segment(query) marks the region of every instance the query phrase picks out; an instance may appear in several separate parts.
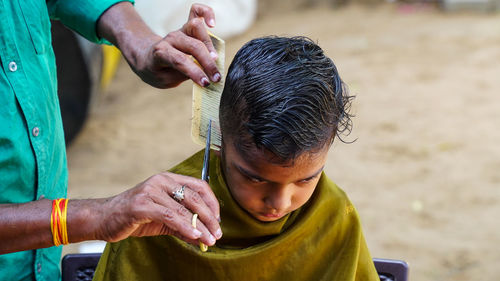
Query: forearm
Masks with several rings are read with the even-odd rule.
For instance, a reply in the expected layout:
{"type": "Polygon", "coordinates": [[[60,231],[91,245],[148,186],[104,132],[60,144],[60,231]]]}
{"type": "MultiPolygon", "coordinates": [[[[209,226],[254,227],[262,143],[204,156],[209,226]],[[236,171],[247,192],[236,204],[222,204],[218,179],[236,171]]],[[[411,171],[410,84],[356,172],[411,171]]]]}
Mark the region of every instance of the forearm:
{"type": "MultiPolygon", "coordinates": [[[[222,235],[218,219],[220,215],[218,202],[208,184],[200,179],[165,172],[153,176],[131,189],[112,197],[100,199],[68,200],[66,226],[69,244],[89,240],[102,240],[110,242],[116,242],[131,236],[141,236],[174,235],[190,243],[198,244],[198,239],[205,244],[213,245],[222,235]],[[183,202],[185,206],[174,200],[170,195],[184,185],[189,192],[183,202]],[[193,213],[199,214],[198,227],[194,228],[191,224],[193,213]]],[[[43,199],[23,204],[0,204],[0,254],[40,248],[50,247],[54,245],[51,226],[52,200],[43,199]]],[[[64,204],[60,204],[58,208],[64,208],[64,204]]],[[[63,231],[63,227],[58,230],[63,231]]]]}
{"type": "MultiPolygon", "coordinates": [[[[0,205],[0,254],[33,249],[50,247],[54,245],[52,235],[50,223],[50,217],[52,210],[52,200],[43,199],[32,202],[21,204],[4,204],[0,205]]],[[[100,211],[102,204],[106,199],[97,199],[93,200],[69,200],[67,218],[68,240],[72,243],[88,240],[94,240],[98,239],[98,232],[100,211]]]]}
{"type": "Polygon", "coordinates": [[[44,248],[53,245],[50,227],[50,216],[52,205],[51,200],[38,200],[38,201],[22,204],[4,204],[0,205],[0,254],[36,248],[44,248]]]}

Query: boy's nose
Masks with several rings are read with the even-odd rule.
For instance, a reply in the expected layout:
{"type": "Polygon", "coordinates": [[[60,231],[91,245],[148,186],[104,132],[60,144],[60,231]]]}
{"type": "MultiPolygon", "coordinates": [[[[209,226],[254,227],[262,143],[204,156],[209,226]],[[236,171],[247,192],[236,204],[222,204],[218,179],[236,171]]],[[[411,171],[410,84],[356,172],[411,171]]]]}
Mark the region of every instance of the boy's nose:
{"type": "Polygon", "coordinates": [[[287,211],[291,205],[292,194],[289,193],[291,189],[286,186],[281,186],[283,187],[276,187],[273,193],[268,196],[266,201],[266,205],[276,211],[276,213],[282,214],[282,213],[287,211]]]}

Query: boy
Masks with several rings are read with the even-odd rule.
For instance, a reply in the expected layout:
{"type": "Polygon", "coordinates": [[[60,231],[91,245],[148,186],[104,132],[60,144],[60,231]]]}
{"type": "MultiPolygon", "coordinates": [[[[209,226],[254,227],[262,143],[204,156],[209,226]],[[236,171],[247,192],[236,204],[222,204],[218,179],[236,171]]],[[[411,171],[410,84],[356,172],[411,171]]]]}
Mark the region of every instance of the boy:
{"type": "MultiPolygon", "coordinates": [[[[108,245],[100,261],[94,280],[370,280],[379,280],[364,239],[357,213],[345,194],[322,173],[330,146],[335,136],[350,129],[351,122],[348,110],[351,100],[333,63],[314,42],[306,38],[265,37],[252,40],[240,49],[230,66],[220,104],[220,119],[222,142],[220,155],[213,155],[210,161],[210,185],[220,202],[223,237],[204,254],[196,247],[170,236],[131,238],[108,245]]],[[[200,178],[203,159],[202,151],[175,167],[170,171],[200,178]]]]}

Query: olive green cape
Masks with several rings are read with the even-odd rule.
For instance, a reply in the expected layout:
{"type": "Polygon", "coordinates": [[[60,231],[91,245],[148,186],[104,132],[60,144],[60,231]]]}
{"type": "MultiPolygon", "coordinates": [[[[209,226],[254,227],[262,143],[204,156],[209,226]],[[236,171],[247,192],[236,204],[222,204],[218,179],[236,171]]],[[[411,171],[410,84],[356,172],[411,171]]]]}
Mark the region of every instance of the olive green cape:
{"type": "MultiPolygon", "coordinates": [[[[98,281],[105,280],[233,280],[243,281],[258,280],[306,280],[310,281],[323,280],[358,280],[362,281],[379,280],[363,236],[358,214],[344,192],[323,174],[310,200],[299,209],[275,222],[261,222],[253,218],[236,203],[228,190],[221,172],[220,157],[212,156],[210,162],[210,185],[220,202],[223,237],[217,244],[204,253],[197,247],[170,236],[143,237],[139,238],[132,237],[116,243],[108,243],[99,263],[94,279],[98,281]]],[[[201,151],[170,170],[173,172],[200,178],[204,152],[201,151]]]]}

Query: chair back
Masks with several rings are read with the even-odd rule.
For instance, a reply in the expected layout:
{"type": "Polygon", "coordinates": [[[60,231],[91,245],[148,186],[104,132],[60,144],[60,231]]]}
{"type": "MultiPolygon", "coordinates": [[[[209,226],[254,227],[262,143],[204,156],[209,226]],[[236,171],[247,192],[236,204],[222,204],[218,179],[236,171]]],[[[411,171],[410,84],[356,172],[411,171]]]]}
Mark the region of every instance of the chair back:
{"type": "Polygon", "coordinates": [[[408,264],[404,261],[400,260],[382,259],[378,258],[374,258],[373,260],[381,281],[408,281],[408,273],[409,269],[408,264]]]}
{"type": "MultiPolygon", "coordinates": [[[[80,254],[66,254],[62,260],[62,281],[92,281],[93,276],[101,255],[101,253],[84,253],[80,254]]],[[[401,260],[395,260],[375,258],[373,260],[381,281],[408,281],[408,264],[401,260]]]]}
{"type": "Polygon", "coordinates": [[[62,281],[92,281],[93,276],[101,255],[101,253],[82,253],[78,254],[66,254],[62,260],[62,281]]]}

